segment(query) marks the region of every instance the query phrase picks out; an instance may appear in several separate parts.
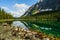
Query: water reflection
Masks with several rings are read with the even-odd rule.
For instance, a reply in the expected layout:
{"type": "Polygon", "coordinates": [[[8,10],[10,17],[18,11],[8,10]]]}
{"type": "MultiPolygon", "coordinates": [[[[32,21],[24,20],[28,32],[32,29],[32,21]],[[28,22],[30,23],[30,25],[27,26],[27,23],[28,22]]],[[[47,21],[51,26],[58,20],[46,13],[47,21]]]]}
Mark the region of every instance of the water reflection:
{"type": "Polygon", "coordinates": [[[28,30],[28,28],[20,21],[13,21],[11,25],[12,26],[23,28],[23,29],[28,30]]]}
{"type": "Polygon", "coordinates": [[[26,30],[32,29],[33,30],[38,30],[43,32],[43,33],[57,35],[55,36],[60,36],[60,32],[59,29],[56,28],[48,25],[48,27],[46,24],[42,24],[37,22],[38,23],[34,22],[24,21],[13,21],[11,25],[12,26],[16,27],[20,27],[26,30]]]}
{"type": "Polygon", "coordinates": [[[29,28],[33,30],[38,30],[42,32],[48,34],[46,35],[51,34],[52,34],[58,37],[60,36],[60,32],[59,29],[58,29],[53,26],[53,27],[45,25],[47,24],[43,24],[36,22],[38,23],[34,22],[24,22],[29,28]],[[29,25],[27,25],[27,24],[28,24],[29,25]]]}
{"type": "Polygon", "coordinates": [[[40,27],[41,29],[46,30],[52,30],[52,28],[42,27],[40,27]]]}

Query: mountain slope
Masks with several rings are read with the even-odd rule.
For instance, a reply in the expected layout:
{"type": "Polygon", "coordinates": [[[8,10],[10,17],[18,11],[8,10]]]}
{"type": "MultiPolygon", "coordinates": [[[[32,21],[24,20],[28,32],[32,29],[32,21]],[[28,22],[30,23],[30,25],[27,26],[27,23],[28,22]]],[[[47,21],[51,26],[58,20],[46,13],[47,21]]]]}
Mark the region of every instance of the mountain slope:
{"type": "Polygon", "coordinates": [[[36,4],[31,6],[25,13],[23,16],[30,16],[35,14],[39,12],[46,11],[59,10],[60,10],[60,0],[42,0],[44,1],[40,1],[36,3],[36,4]]]}

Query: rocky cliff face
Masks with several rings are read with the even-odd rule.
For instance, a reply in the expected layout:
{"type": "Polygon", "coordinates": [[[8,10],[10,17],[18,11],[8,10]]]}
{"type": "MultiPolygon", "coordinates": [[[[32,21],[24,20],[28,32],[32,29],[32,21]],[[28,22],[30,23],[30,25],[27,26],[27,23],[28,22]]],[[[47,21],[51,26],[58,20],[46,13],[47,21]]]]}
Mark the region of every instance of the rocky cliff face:
{"type": "Polygon", "coordinates": [[[47,11],[56,10],[60,10],[60,0],[40,0],[40,1],[36,3],[36,4],[31,6],[25,13],[24,15],[26,16],[27,15],[32,15],[38,13],[36,12],[47,11]]]}
{"type": "Polygon", "coordinates": [[[39,8],[44,9],[51,9],[55,10],[60,9],[60,0],[42,0],[44,1],[38,3],[40,3],[39,7],[40,6],[39,8]]]}

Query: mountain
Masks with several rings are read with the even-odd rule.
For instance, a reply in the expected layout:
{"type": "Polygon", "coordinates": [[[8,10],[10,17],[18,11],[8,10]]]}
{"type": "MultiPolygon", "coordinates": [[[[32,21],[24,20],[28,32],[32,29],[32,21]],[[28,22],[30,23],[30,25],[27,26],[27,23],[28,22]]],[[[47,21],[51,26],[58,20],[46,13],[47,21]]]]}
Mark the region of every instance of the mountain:
{"type": "Polygon", "coordinates": [[[40,3],[39,8],[44,9],[51,9],[55,10],[60,9],[60,0],[43,0],[43,2],[38,2],[40,3]]]}
{"type": "Polygon", "coordinates": [[[60,0],[41,0],[43,1],[40,0],[40,1],[36,3],[36,4],[31,6],[25,13],[23,16],[29,16],[30,14],[30,16],[35,14],[39,12],[48,11],[56,10],[60,10],[60,0]]]}

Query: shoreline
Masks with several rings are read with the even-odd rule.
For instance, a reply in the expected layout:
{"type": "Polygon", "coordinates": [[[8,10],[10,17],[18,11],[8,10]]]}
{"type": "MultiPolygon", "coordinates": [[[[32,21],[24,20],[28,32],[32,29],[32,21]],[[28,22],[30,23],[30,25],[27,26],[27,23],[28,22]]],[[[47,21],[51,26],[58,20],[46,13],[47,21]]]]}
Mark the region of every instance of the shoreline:
{"type": "Polygon", "coordinates": [[[44,33],[32,30],[23,30],[25,29],[18,27],[8,25],[10,24],[5,23],[5,24],[0,26],[0,39],[3,40],[1,39],[8,40],[29,40],[27,39],[32,40],[60,40],[60,38],[54,37],[56,36],[51,36],[44,34],[44,33]],[[3,35],[4,35],[4,36],[3,37],[3,35]]]}

